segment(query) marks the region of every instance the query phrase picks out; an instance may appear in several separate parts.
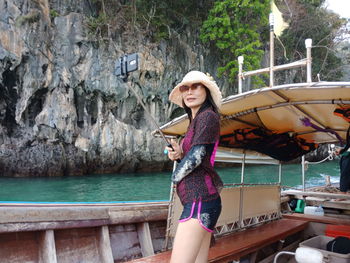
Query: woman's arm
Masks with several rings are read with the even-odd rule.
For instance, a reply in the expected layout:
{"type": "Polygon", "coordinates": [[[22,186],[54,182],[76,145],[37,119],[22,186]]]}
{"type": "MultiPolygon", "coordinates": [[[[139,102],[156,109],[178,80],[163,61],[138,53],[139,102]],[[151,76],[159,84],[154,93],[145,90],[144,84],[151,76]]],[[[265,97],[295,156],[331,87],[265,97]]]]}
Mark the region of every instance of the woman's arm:
{"type": "Polygon", "coordinates": [[[190,150],[181,161],[181,162],[177,164],[176,168],[172,175],[172,182],[176,184],[181,181],[184,177],[191,173],[197,167],[201,164],[207,154],[211,156],[215,144],[201,144],[193,146],[192,146],[190,150]]]}

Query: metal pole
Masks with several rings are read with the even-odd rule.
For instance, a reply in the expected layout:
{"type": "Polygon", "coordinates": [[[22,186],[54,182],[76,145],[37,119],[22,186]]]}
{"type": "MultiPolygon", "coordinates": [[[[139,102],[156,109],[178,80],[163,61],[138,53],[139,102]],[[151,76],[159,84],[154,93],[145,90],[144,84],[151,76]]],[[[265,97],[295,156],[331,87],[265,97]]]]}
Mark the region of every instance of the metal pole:
{"type": "Polygon", "coordinates": [[[306,65],[307,71],[307,81],[308,83],[312,82],[312,65],[311,67],[312,61],[311,51],[312,45],[312,39],[307,39],[306,38],[305,43],[307,54],[307,67],[306,65]]]}
{"type": "Polygon", "coordinates": [[[241,177],[241,184],[244,184],[244,178],[245,166],[245,162],[246,154],[244,151],[242,162],[241,177]]]}
{"type": "MultiPolygon", "coordinates": [[[[281,201],[281,188],[282,172],[282,163],[280,160],[279,165],[279,185],[280,199],[281,201]]],[[[279,208],[278,217],[281,218],[282,210],[281,212],[281,208],[280,210],[279,208]]]]}
{"type": "Polygon", "coordinates": [[[242,92],[242,88],[243,70],[242,68],[243,66],[244,57],[243,56],[239,56],[238,59],[239,72],[238,77],[238,93],[241,94],[242,92]]]}
{"type": "Polygon", "coordinates": [[[281,181],[282,177],[281,179],[282,175],[282,164],[280,161],[279,166],[279,183],[281,186],[281,181]]]}
{"type": "Polygon", "coordinates": [[[305,157],[303,154],[302,159],[302,190],[305,191],[305,157]]]}
{"type": "Polygon", "coordinates": [[[154,118],[149,111],[146,106],[143,102],[141,98],[137,93],[135,89],[133,88],[131,84],[126,83],[129,89],[130,90],[132,91],[137,100],[137,101],[142,107],[147,114],[154,125],[158,131],[162,138],[166,143],[169,148],[169,142],[166,138],[164,134],[161,130],[159,126],[154,118]]]}
{"type": "Polygon", "coordinates": [[[274,85],[274,74],[273,70],[274,64],[274,17],[273,13],[270,13],[269,17],[270,29],[270,85],[268,86],[273,87],[274,85]]]}
{"type": "MultiPolygon", "coordinates": [[[[171,185],[169,201],[169,206],[168,211],[167,222],[165,240],[163,246],[163,251],[167,250],[168,246],[169,239],[170,233],[170,222],[173,211],[174,203],[174,195],[175,193],[174,188],[175,188],[173,183],[172,181],[171,185]]],[[[177,162],[174,162],[173,167],[173,172],[175,171],[177,164],[177,162]]]]}
{"type": "Polygon", "coordinates": [[[242,163],[241,178],[240,196],[239,216],[239,223],[241,228],[244,227],[243,224],[243,197],[244,199],[243,191],[244,181],[245,163],[246,154],[244,151],[242,163]]]}

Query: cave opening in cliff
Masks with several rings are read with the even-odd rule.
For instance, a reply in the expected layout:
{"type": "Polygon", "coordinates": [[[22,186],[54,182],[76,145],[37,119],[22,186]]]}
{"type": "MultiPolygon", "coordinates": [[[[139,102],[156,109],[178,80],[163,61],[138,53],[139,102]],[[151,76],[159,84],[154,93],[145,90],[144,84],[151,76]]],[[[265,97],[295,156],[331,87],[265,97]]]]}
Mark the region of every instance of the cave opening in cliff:
{"type": "Polygon", "coordinates": [[[15,70],[10,70],[9,68],[3,72],[2,77],[3,81],[0,84],[0,97],[5,101],[4,105],[6,105],[5,114],[1,122],[3,126],[7,128],[8,135],[11,135],[16,126],[17,126],[15,118],[16,107],[16,103],[18,99],[17,85],[18,77],[15,70]]]}
{"type": "Polygon", "coordinates": [[[97,121],[98,109],[98,94],[96,93],[89,93],[87,94],[83,89],[83,87],[78,87],[78,88],[74,90],[74,101],[76,109],[77,115],[77,124],[79,128],[83,128],[85,125],[88,126],[94,125],[97,121]]]}
{"type": "Polygon", "coordinates": [[[86,106],[87,112],[90,118],[91,125],[93,125],[97,122],[98,114],[98,97],[99,97],[98,93],[96,93],[94,92],[91,97],[87,100],[87,104],[86,106]]]}
{"type": "Polygon", "coordinates": [[[27,126],[32,127],[33,127],[35,123],[35,119],[38,114],[42,111],[44,102],[45,102],[45,98],[48,91],[46,88],[41,88],[34,93],[31,99],[30,103],[27,108],[25,114],[25,121],[27,126]]]}

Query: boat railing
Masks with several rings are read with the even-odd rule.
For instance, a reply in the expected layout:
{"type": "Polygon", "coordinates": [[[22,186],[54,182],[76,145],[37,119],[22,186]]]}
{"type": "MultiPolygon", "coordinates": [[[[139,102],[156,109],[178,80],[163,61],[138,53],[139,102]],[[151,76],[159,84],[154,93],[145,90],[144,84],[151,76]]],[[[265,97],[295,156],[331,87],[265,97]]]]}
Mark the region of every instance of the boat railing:
{"type": "Polygon", "coordinates": [[[258,75],[266,73],[269,73],[269,86],[271,89],[274,85],[274,72],[277,71],[295,68],[300,67],[306,67],[306,74],[308,83],[312,82],[312,69],[311,65],[312,61],[311,54],[312,43],[312,39],[305,39],[306,53],[306,58],[286,64],[274,66],[274,61],[274,18],[272,12],[269,17],[270,31],[270,50],[269,48],[270,56],[270,63],[269,67],[251,71],[243,72],[243,67],[244,57],[239,55],[238,60],[238,65],[239,69],[238,78],[238,94],[242,93],[243,89],[242,90],[243,84],[243,80],[247,77],[258,75]]]}

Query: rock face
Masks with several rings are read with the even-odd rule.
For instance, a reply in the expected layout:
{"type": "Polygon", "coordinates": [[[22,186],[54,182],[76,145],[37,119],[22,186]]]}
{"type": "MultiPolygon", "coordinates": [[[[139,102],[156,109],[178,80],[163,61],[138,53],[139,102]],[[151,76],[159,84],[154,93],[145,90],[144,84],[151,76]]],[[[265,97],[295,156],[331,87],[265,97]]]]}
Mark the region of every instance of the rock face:
{"type": "MultiPolygon", "coordinates": [[[[113,33],[113,41],[93,41],[88,35],[86,20],[95,11],[90,1],[26,0],[0,0],[0,176],[51,176],[134,171],[161,170],[168,162],[163,153],[164,144],[162,140],[153,138],[150,133],[155,128],[127,86],[132,85],[137,91],[158,123],[163,124],[180,111],[173,105],[168,102],[168,95],[174,84],[180,81],[186,72],[194,68],[215,74],[217,65],[214,54],[210,55],[191,34],[175,35],[157,44],[148,40],[144,33],[118,27],[113,33]],[[138,52],[140,59],[140,70],[131,74],[128,84],[114,76],[114,63],[123,54],[138,52]]],[[[224,88],[228,86],[219,82],[224,88]]]]}
{"type": "MultiPolygon", "coordinates": [[[[92,32],[89,18],[96,17],[97,10],[94,5],[102,1],[82,0],[0,0],[0,176],[46,176],[79,175],[90,173],[109,173],[162,170],[171,165],[163,153],[164,143],[161,139],[152,137],[151,131],[156,129],[134,95],[129,89],[129,84],[135,89],[157,122],[161,124],[182,113],[181,109],[168,101],[168,96],[172,88],[189,70],[196,69],[215,75],[219,63],[216,54],[201,45],[198,39],[199,32],[189,32],[189,28],[181,33],[169,32],[169,39],[155,43],[151,41],[150,32],[143,32],[131,24],[126,24],[122,12],[116,12],[113,28],[108,28],[108,38],[101,37],[101,29],[92,32]],[[131,74],[127,83],[117,78],[114,73],[115,61],[124,54],[138,52],[140,59],[139,70],[131,74]]],[[[223,79],[216,79],[224,95],[234,94],[229,84],[223,79]]],[[[125,1],[113,1],[117,5],[125,1]]],[[[122,10],[117,6],[116,10],[122,10]]]]}

